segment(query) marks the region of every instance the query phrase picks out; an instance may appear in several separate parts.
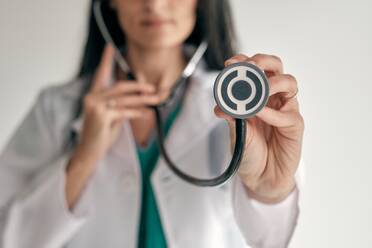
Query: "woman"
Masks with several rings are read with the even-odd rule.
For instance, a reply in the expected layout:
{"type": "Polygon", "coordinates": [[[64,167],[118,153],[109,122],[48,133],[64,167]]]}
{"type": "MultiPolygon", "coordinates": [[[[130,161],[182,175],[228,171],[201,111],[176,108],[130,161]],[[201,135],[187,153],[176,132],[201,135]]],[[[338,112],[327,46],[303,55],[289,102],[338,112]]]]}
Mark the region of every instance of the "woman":
{"type": "MultiPolygon", "coordinates": [[[[88,39],[79,78],[67,84],[47,88],[41,92],[34,106],[5,148],[0,159],[0,240],[2,247],[70,247],[248,247],[286,247],[296,224],[298,194],[295,177],[300,158],[304,125],[296,98],[297,84],[293,76],[283,73],[283,64],[277,56],[260,54],[250,57],[243,55],[234,56],[232,24],[227,1],[165,0],[140,1],[130,0],[112,0],[103,4],[106,21],[116,43],[124,47],[123,54],[137,80],[131,80],[114,64],[114,51],[111,45],[105,45],[92,16],[90,23],[88,39]],[[184,182],[169,171],[156,148],[153,133],[155,122],[154,114],[148,106],[160,103],[168,97],[170,89],[184,68],[189,55],[184,48],[196,46],[205,38],[209,44],[206,54],[173,108],[163,113],[167,121],[167,141],[176,164],[206,166],[226,163],[229,151],[223,144],[225,121],[233,128],[235,122],[215,106],[212,94],[212,85],[217,73],[226,65],[243,61],[253,63],[266,72],[270,82],[270,98],[267,106],[248,122],[245,152],[238,175],[224,187],[208,188],[196,187],[184,182]]],[[[230,131],[232,143],[234,133],[230,131]]]]}

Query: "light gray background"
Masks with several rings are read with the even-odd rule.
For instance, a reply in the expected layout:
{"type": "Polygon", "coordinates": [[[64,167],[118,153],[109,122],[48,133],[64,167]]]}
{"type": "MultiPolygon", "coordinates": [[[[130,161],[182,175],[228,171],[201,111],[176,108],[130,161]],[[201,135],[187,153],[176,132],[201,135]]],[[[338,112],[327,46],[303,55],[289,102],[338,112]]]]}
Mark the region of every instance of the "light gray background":
{"type": "MultiPolygon", "coordinates": [[[[372,199],[371,195],[372,181],[371,136],[372,118],[371,82],[372,52],[372,2],[367,0],[348,1],[344,0],[302,0],[266,1],[232,0],[242,53],[252,55],[259,52],[275,54],[281,57],[284,62],[286,71],[296,76],[299,82],[301,109],[306,121],[306,130],[304,144],[304,157],[307,165],[305,186],[302,192],[300,220],[290,247],[372,247],[372,199]]],[[[0,147],[1,149],[36,97],[37,93],[43,86],[66,81],[75,75],[83,46],[85,32],[88,1],[65,0],[61,1],[39,0],[0,0],[0,147]]]]}

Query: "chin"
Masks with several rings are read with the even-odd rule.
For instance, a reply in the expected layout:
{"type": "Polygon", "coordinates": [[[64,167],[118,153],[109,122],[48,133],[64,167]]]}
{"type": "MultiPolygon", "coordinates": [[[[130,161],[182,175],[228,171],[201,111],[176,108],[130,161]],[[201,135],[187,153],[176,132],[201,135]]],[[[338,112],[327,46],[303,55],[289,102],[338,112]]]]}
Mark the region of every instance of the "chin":
{"type": "Polygon", "coordinates": [[[186,36],[176,37],[173,35],[168,35],[162,34],[164,35],[152,35],[150,36],[146,35],[146,37],[141,38],[139,42],[142,46],[150,48],[161,48],[174,47],[179,46],[183,44],[187,37],[186,36]]]}

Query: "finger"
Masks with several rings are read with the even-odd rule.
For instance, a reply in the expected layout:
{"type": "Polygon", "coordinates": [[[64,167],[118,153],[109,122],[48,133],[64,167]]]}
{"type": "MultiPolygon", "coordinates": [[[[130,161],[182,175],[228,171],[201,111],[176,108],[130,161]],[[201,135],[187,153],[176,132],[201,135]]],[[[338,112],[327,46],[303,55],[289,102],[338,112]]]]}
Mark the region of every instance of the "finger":
{"type": "MultiPolygon", "coordinates": [[[[296,119],[296,111],[288,111],[286,112],[281,110],[298,110],[298,103],[296,99],[290,99],[290,102],[286,103],[289,105],[282,106],[284,107],[279,111],[268,107],[264,107],[261,111],[256,114],[257,117],[262,120],[266,123],[273,126],[279,127],[283,127],[290,126],[294,124],[296,119]]],[[[217,117],[225,119],[230,125],[234,125],[234,118],[222,111],[219,106],[215,106],[214,110],[215,114],[217,117]]]]}
{"type": "Polygon", "coordinates": [[[271,72],[275,74],[282,74],[283,72],[283,64],[280,58],[274,55],[260,54],[256,54],[249,59],[247,60],[251,60],[256,63],[257,66],[261,69],[265,71],[271,72]]]}
{"type": "Polygon", "coordinates": [[[294,111],[299,112],[299,103],[297,99],[295,98],[289,98],[291,99],[287,99],[285,103],[280,109],[280,111],[285,111],[283,112],[290,111],[294,111]]]}
{"type": "Polygon", "coordinates": [[[265,106],[261,111],[256,114],[257,117],[266,123],[273,126],[278,127],[287,127],[294,126],[297,122],[297,120],[299,117],[297,112],[291,111],[286,112],[273,109],[265,106]]]}
{"type": "Polygon", "coordinates": [[[125,94],[134,93],[145,93],[150,94],[155,92],[155,88],[153,85],[146,83],[139,83],[135,81],[120,81],[116,83],[115,84],[115,85],[109,88],[103,92],[103,97],[106,98],[125,94]]]}
{"type": "Polygon", "coordinates": [[[224,65],[227,66],[231,65],[232,64],[240,62],[244,62],[248,60],[250,58],[246,55],[242,54],[237,54],[239,55],[236,55],[232,57],[225,61],[224,65]]]}
{"type": "Polygon", "coordinates": [[[105,88],[106,84],[107,86],[110,79],[111,79],[114,61],[115,50],[111,44],[107,44],[105,48],[102,55],[100,63],[95,74],[93,86],[92,84],[92,91],[97,91],[101,89],[105,88]]]}
{"type": "Polygon", "coordinates": [[[141,118],[152,111],[150,108],[144,108],[146,107],[142,108],[131,108],[121,109],[111,110],[110,113],[111,116],[113,121],[128,119],[132,119],[141,118]]]}
{"type": "Polygon", "coordinates": [[[220,107],[217,104],[214,108],[214,112],[215,114],[218,118],[222,118],[229,122],[229,123],[233,123],[234,122],[234,118],[231,116],[222,111],[220,107]]]}
{"type": "Polygon", "coordinates": [[[161,99],[159,95],[136,95],[132,94],[132,95],[119,96],[111,98],[107,101],[112,102],[110,101],[114,102],[113,107],[121,108],[130,107],[146,106],[153,105],[158,105],[161,101],[161,99]]]}
{"type": "Polygon", "coordinates": [[[293,96],[297,91],[297,82],[295,78],[292,75],[288,74],[279,74],[281,75],[276,75],[269,78],[269,96],[274,95],[278,93],[284,93],[284,96],[287,97],[293,96]]]}
{"type": "MultiPolygon", "coordinates": [[[[235,140],[235,132],[232,131],[235,129],[235,123],[234,118],[227,114],[223,112],[219,106],[217,104],[214,108],[215,115],[219,118],[225,119],[226,123],[227,122],[230,132],[230,133],[232,140],[235,140]]],[[[229,148],[233,149],[232,147],[229,148]]]]}
{"type": "Polygon", "coordinates": [[[251,57],[248,56],[243,54],[238,54],[225,61],[225,66],[231,65],[231,64],[239,62],[245,62],[252,63],[256,65],[265,71],[274,72],[275,74],[279,74],[283,73],[283,64],[281,60],[278,56],[265,54],[257,54],[251,57]]]}

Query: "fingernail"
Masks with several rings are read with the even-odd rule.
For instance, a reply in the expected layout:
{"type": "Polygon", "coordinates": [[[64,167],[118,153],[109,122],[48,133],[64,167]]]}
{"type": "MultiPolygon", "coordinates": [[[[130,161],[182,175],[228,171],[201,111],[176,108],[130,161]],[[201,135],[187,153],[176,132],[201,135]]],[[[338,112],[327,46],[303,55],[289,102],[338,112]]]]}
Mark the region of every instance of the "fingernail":
{"type": "Polygon", "coordinates": [[[232,64],[235,63],[240,62],[238,60],[234,59],[230,59],[226,61],[225,64],[227,66],[232,64]]]}
{"type": "Polygon", "coordinates": [[[257,66],[257,63],[256,62],[252,60],[250,60],[246,61],[249,63],[257,66]]]}
{"type": "Polygon", "coordinates": [[[150,91],[153,92],[155,91],[155,87],[153,85],[149,84],[145,84],[145,89],[150,91]]]}

